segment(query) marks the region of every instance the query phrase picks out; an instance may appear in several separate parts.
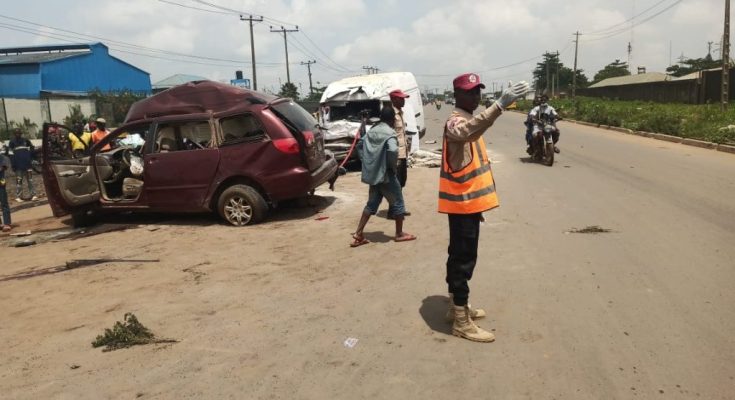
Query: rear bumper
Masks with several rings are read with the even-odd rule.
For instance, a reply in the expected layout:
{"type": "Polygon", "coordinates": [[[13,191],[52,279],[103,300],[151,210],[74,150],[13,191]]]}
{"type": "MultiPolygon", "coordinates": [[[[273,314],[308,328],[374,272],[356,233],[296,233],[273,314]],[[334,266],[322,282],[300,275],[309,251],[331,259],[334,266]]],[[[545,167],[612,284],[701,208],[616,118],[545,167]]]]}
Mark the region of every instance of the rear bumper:
{"type": "Polygon", "coordinates": [[[326,158],[323,164],[316,170],[310,171],[302,167],[295,168],[285,172],[277,177],[278,184],[265,188],[270,199],[274,201],[279,201],[302,196],[336,176],[338,168],[338,165],[332,153],[326,150],[326,158]]]}

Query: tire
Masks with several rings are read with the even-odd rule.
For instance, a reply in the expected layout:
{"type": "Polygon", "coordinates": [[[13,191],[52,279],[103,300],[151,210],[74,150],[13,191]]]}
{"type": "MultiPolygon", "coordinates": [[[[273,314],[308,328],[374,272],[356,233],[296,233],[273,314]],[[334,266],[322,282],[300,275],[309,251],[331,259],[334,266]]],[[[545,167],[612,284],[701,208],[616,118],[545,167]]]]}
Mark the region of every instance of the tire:
{"type": "Polygon", "coordinates": [[[92,226],[96,223],[96,217],[92,212],[88,211],[79,211],[72,213],[72,220],[74,228],[80,228],[92,226]]]}
{"type": "Polygon", "coordinates": [[[225,221],[234,226],[240,226],[251,225],[260,222],[265,216],[268,210],[268,206],[266,202],[259,192],[250,186],[239,184],[230,187],[224,190],[219,197],[217,205],[217,209],[219,214],[225,221]]]}
{"type": "Polygon", "coordinates": [[[552,166],[554,161],[554,156],[555,152],[554,151],[554,147],[553,143],[547,143],[545,144],[546,152],[546,163],[544,163],[548,166],[552,166]]]}

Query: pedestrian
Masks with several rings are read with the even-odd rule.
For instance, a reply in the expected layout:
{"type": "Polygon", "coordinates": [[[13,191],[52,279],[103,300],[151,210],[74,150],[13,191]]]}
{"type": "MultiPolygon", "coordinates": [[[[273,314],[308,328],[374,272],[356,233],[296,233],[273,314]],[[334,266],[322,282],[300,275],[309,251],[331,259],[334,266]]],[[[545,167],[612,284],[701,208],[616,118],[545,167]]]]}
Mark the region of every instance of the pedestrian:
{"type": "Polygon", "coordinates": [[[0,207],[2,210],[2,224],[1,226],[2,232],[7,232],[11,230],[11,214],[7,195],[5,174],[7,170],[10,166],[10,160],[5,156],[0,154],[0,207]]]}
{"type": "Polygon", "coordinates": [[[492,342],[495,338],[493,334],[475,325],[473,320],[487,315],[483,309],[472,309],[469,303],[469,290],[468,281],[472,278],[477,259],[480,228],[480,223],[483,219],[482,212],[498,207],[498,200],[495,190],[495,185],[483,137],[486,131],[502,113],[505,108],[528,91],[530,86],[524,81],[510,86],[493,105],[474,117],[473,113],[481,102],[481,89],[485,88],[477,74],[471,73],[458,76],[453,82],[456,105],[444,127],[442,167],[440,173],[438,212],[448,214],[449,230],[449,243],[445,279],[448,286],[450,301],[447,319],[453,321],[452,333],[456,336],[479,342],[492,342]]]}
{"type": "Polygon", "coordinates": [[[93,132],[97,129],[95,119],[96,118],[90,117],[88,121],[84,126],[83,130],[86,132],[92,133],[93,132]]]}
{"type": "Polygon", "coordinates": [[[13,156],[11,164],[16,177],[16,202],[23,202],[22,191],[22,185],[25,177],[29,191],[30,200],[34,201],[38,199],[35,193],[32,180],[32,155],[34,150],[34,146],[29,139],[23,137],[23,131],[19,128],[14,128],[14,136],[9,142],[9,149],[13,151],[13,156]]]}
{"type": "MultiPolygon", "coordinates": [[[[96,130],[92,134],[92,143],[96,144],[106,137],[109,133],[106,128],[106,120],[100,117],[94,121],[96,125],[96,130]]],[[[100,150],[106,151],[111,149],[111,145],[108,143],[100,150]]]]}
{"type": "Polygon", "coordinates": [[[361,181],[369,185],[369,196],[350,247],[357,247],[369,243],[362,233],[370,217],[376,214],[381,202],[385,197],[389,204],[389,211],[395,218],[395,242],[401,242],[415,240],[416,236],[403,231],[404,213],[404,205],[401,187],[396,174],[398,155],[398,142],[396,133],[393,127],[395,123],[395,110],[391,107],[383,107],[380,114],[380,122],[371,128],[360,140],[357,147],[362,166],[361,181]]]}
{"type": "Polygon", "coordinates": [[[75,159],[76,158],[81,158],[85,156],[91,142],[92,136],[91,132],[85,132],[81,123],[79,122],[75,122],[72,127],[72,131],[68,133],[68,137],[70,148],[75,159]]]}
{"type": "MultiPolygon", "coordinates": [[[[395,115],[395,121],[393,129],[396,133],[398,144],[398,148],[397,175],[401,188],[405,187],[407,180],[407,172],[408,166],[407,159],[410,149],[407,138],[406,123],[403,113],[403,108],[405,104],[405,99],[410,96],[399,89],[397,89],[390,92],[389,95],[395,115]]],[[[405,210],[404,216],[411,216],[410,212],[405,210]]],[[[391,219],[394,217],[389,211],[388,218],[391,219]]]]}

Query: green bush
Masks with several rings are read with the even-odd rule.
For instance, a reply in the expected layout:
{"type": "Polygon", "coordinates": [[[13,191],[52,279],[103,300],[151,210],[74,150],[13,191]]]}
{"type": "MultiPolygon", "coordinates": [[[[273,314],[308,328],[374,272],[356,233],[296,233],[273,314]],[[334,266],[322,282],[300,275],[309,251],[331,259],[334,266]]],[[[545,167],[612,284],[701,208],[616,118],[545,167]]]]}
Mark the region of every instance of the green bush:
{"type": "MultiPolygon", "coordinates": [[[[564,118],[617,127],[621,127],[633,130],[660,133],[687,138],[691,138],[721,143],[735,143],[735,126],[731,129],[726,127],[735,124],[735,108],[731,108],[722,113],[719,105],[666,104],[638,101],[623,101],[595,98],[578,97],[574,99],[555,99],[550,102],[564,118]]],[[[529,111],[532,105],[529,100],[518,101],[518,110],[529,111]]]]}

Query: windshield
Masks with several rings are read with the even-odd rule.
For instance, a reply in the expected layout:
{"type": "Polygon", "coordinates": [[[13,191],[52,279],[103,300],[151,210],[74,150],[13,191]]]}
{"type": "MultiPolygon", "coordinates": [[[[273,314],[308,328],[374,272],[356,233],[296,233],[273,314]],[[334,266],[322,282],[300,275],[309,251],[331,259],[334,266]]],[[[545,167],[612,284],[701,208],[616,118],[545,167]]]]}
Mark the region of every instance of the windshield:
{"type": "Polygon", "coordinates": [[[360,122],[361,120],[360,114],[364,110],[368,110],[369,114],[368,117],[379,117],[380,113],[380,100],[371,100],[367,101],[346,102],[342,105],[330,105],[330,121],[345,120],[360,122]]]}

